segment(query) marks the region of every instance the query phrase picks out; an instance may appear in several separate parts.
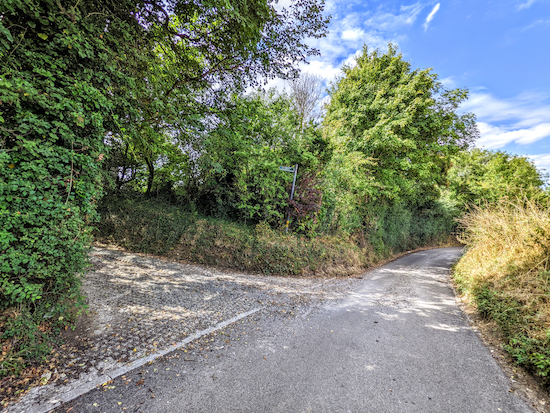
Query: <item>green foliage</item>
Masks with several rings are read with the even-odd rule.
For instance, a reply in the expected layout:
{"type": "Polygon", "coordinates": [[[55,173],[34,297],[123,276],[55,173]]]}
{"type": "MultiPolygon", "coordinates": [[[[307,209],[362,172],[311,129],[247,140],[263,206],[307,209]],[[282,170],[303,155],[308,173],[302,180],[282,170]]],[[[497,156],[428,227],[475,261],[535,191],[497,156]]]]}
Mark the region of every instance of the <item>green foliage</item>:
{"type": "MultiPolygon", "coordinates": [[[[47,337],[45,333],[51,330],[51,324],[59,324],[59,319],[55,320],[48,314],[48,321],[43,321],[38,324],[36,318],[24,306],[20,306],[19,310],[11,310],[0,312],[0,331],[3,331],[2,344],[2,351],[0,354],[0,378],[12,374],[17,374],[25,367],[27,360],[33,360],[37,361],[42,359],[49,353],[49,349],[47,337]]],[[[57,328],[55,332],[60,332],[57,328]]]]}
{"type": "Polygon", "coordinates": [[[474,292],[476,305],[481,315],[485,317],[496,321],[506,338],[505,350],[511,354],[519,365],[526,367],[539,377],[546,386],[550,388],[550,329],[547,329],[546,337],[530,337],[524,326],[537,322],[537,312],[527,306],[510,295],[496,289],[494,285],[483,284],[476,287],[474,292]]]}
{"type": "Polygon", "coordinates": [[[530,198],[543,196],[541,188],[546,178],[535,166],[533,162],[522,156],[518,156],[499,151],[492,151],[475,148],[469,151],[464,151],[457,154],[452,158],[452,166],[448,173],[449,186],[448,191],[448,196],[461,207],[476,205],[480,206],[484,203],[494,203],[505,197],[512,199],[525,197],[530,198]]]}
{"type": "MultiPolygon", "coordinates": [[[[109,167],[117,177],[117,189],[131,189],[177,201],[191,211],[196,210],[205,215],[246,223],[266,222],[273,226],[279,226],[288,210],[293,218],[292,229],[304,234],[328,233],[371,237],[384,256],[425,243],[438,243],[452,232],[456,212],[450,204],[438,203],[438,185],[444,182],[449,156],[465,145],[476,134],[472,116],[454,114],[458,104],[467,97],[465,91],[441,91],[435,76],[426,71],[412,71],[391,46],[387,54],[365,52],[357,67],[345,69],[343,78],[333,86],[331,100],[323,130],[312,123],[304,127],[290,97],[272,92],[257,92],[248,96],[237,93],[214,111],[198,110],[195,119],[179,121],[176,113],[164,113],[165,124],[151,133],[141,133],[137,139],[114,138],[111,143],[114,161],[109,167]],[[278,166],[299,164],[296,198],[290,210],[288,200],[292,175],[278,170],[278,166]],[[364,116],[366,106],[370,108],[368,116],[364,116]]],[[[193,108],[177,101],[187,95],[175,89],[166,110],[184,107],[184,112],[193,108]]],[[[173,51],[161,54],[159,75],[177,57],[173,51]]]]}
{"type": "Polygon", "coordinates": [[[243,222],[254,222],[265,221],[275,225],[281,223],[288,203],[292,174],[279,170],[279,166],[299,164],[300,175],[317,167],[320,155],[325,149],[319,133],[313,126],[300,131],[297,115],[290,108],[288,97],[270,92],[257,92],[252,96],[235,98],[235,106],[217,117],[216,126],[195,143],[191,151],[199,154],[192,169],[198,172],[186,192],[195,193],[194,202],[199,210],[205,214],[217,217],[226,217],[243,222]]]}
{"type": "Polygon", "coordinates": [[[318,38],[324,36],[328,20],[322,16],[323,1],[311,0],[292,2],[290,7],[275,10],[275,1],[252,0],[219,2],[206,0],[190,2],[177,1],[159,2],[147,2],[141,5],[144,18],[153,20],[145,38],[153,41],[151,45],[140,48],[140,63],[133,66],[131,72],[135,79],[134,87],[129,91],[139,115],[130,118],[125,128],[111,135],[109,144],[116,150],[114,161],[108,167],[115,180],[114,189],[119,190],[126,184],[134,190],[144,190],[148,195],[187,183],[193,173],[188,167],[186,150],[191,142],[212,126],[207,124],[221,112],[231,110],[233,93],[242,93],[249,85],[257,85],[260,78],[293,78],[297,73],[296,64],[319,52],[303,42],[303,38],[318,38]]]}
{"type": "MultiPolygon", "coordinates": [[[[0,220],[3,224],[0,237],[0,311],[15,307],[21,308],[19,319],[8,322],[1,338],[17,341],[19,348],[35,348],[42,339],[37,327],[46,315],[53,325],[64,324],[75,313],[72,308],[81,301],[78,275],[86,266],[87,245],[90,240],[90,224],[95,218],[95,200],[101,193],[98,182],[104,135],[114,120],[112,113],[116,105],[108,94],[113,91],[113,83],[124,84],[126,78],[117,65],[113,52],[119,30],[133,31],[129,23],[115,18],[109,32],[105,32],[105,19],[93,13],[97,9],[82,5],[78,8],[66,8],[53,1],[6,1],[0,7],[0,30],[3,34],[0,41],[0,220]]],[[[29,357],[35,352],[30,350],[25,353],[29,357]]]]}
{"type": "Polygon", "coordinates": [[[446,183],[446,173],[450,165],[449,157],[467,146],[478,134],[472,114],[457,115],[457,108],[467,97],[467,91],[460,89],[450,91],[444,90],[431,70],[412,70],[410,65],[391,43],[386,54],[379,51],[370,52],[365,46],[362,55],[357,58],[356,65],[344,68],[342,75],[332,86],[329,92],[331,98],[324,122],[324,134],[335,152],[323,172],[324,186],[323,209],[320,214],[321,226],[330,231],[342,231],[349,233],[363,232],[371,239],[377,251],[388,254],[428,243],[436,243],[448,237],[454,227],[453,219],[457,212],[450,203],[439,202],[440,187],[446,183]]]}
{"type": "Polygon", "coordinates": [[[265,274],[294,275],[303,275],[314,274],[319,275],[344,276],[358,273],[374,259],[367,247],[361,248],[351,240],[343,238],[321,236],[314,238],[285,235],[281,232],[273,231],[267,223],[262,222],[253,227],[218,219],[201,216],[195,213],[186,212],[176,206],[152,200],[144,200],[113,198],[104,200],[100,210],[103,219],[98,223],[97,237],[108,242],[114,242],[132,251],[159,254],[175,259],[248,271],[260,272],[265,274]]]}
{"type": "Polygon", "coordinates": [[[376,253],[381,256],[388,257],[397,252],[409,250],[429,245],[436,246],[447,243],[451,234],[454,230],[456,225],[454,219],[456,215],[455,211],[438,201],[433,201],[429,204],[425,205],[421,209],[402,203],[385,203],[381,202],[370,204],[369,226],[365,229],[376,253]]]}
{"type": "Polygon", "coordinates": [[[460,103],[467,98],[467,91],[460,89],[449,91],[443,90],[431,70],[411,70],[410,64],[403,59],[391,43],[386,54],[379,51],[369,52],[366,46],[353,67],[344,67],[342,77],[332,85],[325,121],[328,134],[344,154],[353,153],[372,164],[369,175],[377,189],[369,194],[372,198],[395,199],[420,203],[438,198],[437,186],[444,183],[446,170],[449,166],[449,156],[468,145],[477,134],[473,114],[457,115],[456,111],[460,103]]]}

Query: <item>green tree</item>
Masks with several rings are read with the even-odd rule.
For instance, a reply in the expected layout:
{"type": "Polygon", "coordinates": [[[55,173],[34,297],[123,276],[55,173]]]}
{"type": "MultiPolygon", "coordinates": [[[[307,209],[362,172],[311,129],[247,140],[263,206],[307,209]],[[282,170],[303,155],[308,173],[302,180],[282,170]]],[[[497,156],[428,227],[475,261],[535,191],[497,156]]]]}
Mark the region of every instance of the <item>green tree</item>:
{"type": "Polygon", "coordinates": [[[376,50],[372,52],[365,46],[355,65],[344,67],[342,77],[333,84],[330,90],[330,102],[325,119],[325,125],[335,143],[345,153],[359,153],[373,164],[369,173],[378,189],[370,195],[375,198],[400,199],[410,201],[438,198],[437,186],[444,182],[449,163],[449,156],[468,146],[476,136],[477,131],[473,114],[458,115],[455,110],[468,97],[465,89],[443,90],[432,70],[412,70],[409,62],[405,61],[395,47],[390,44],[386,53],[376,50]]]}
{"type": "Polygon", "coordinates": [[[325,184],[321,221],[328,230],[366,235],[376,250],[382,254],[410,248],[447,237],[453,225],[452,212],[439,202],[440,186],[445,184],[451,156],[469,145],[478,134],[473,114],[458,115],[457,108],[468,97],[465,89],[444,90],[431,69],[413,69],[391,43],[386,52],[371,51],[365,46],[355,65],[344,67],[340,78],[333,83],[329,91],[330,99],[324,121],[324,133],[334,150],[334,156],[328,163],[323,175],[325,184]]]}
{"type": "Polygon", "coordinates": [[[153,39],[153,51],[149,50],[135,74],[136,86],[132,92],[140,115],[127,120],[131,125],[119,137],[119,141],[128,142],[125,152],[143,164],[148,174],[147,194],[152,194],[157,162],[163,155],[176,155],[175,148],[184,146],[205,129],[205,118],[226,110],[231,103],[231,96],[251,85],[257,85],[260,79],[266,80],[273,77],[292,78],[297,74],[296,64],[319,52],[302,41],[307,37],[319,37],[324,35],[328,20],[322,16],[323,2],[312,0],[294,2],[287,8],[275,10],[273,1],[250,0],[221,3],[214,1],[189,2],[150,2],[143,15],[159,20],[147,35],[153,39]]]}
{"type": "Polygon", "coordinates": [[[247,97],[237,96],[233,108],[218,115],[215,121],[216,125],[203,137],[197,141],[192,151],[198,155],[196,162],[197,175],[194,181],[196,190],[190,188],[186,190],[196,193],[196,203],[201,210],[210,215],[225,217],[242,221],[256,222],[263,220],[272,223],[281,222],[288,203],[289,185],[292,181],[292,174],[278,170],[278,166],[300,164],[300,172],[314,171],[320,162],[321,153],[326,149],[322,145],[319,131],[313,127],[301,129],[299,116],[292,110],[289,97],[271,91],[256,93],[247,97]]]}
{"type": "Polygon", "coordinates": [[[473,205],[479,206],[487,202],[494,203],[505,197],[514,198],[525,198],[539,197],[543,195],[542,186],[547,178],[536,167],[532,161],[525,157],[506,153],[501,151],[493,151],[475,148],[471,150],[458,153],[452,159],[452,165],[448,174],[449,185],[448,190],[448,196],[462,208],[473,205]]]}

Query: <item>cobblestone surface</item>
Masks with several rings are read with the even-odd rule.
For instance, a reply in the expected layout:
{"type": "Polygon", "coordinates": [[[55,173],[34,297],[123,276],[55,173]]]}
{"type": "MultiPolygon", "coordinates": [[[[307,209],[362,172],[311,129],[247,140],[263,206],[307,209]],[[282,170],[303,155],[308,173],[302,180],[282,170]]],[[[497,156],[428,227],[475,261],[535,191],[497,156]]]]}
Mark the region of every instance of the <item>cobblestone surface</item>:
{"type": "Polygon", "coordinates": [[[6,412],[45,411],[36,408],[56,401],[86,381],[91,382],[143,357],[165,350],[193,334],[257,308],[265,315],[275,314],[294,317],[329,299],[338,299],[356,283],[357,279],[333,279],[297,278],[250,275],[178,263],[143,255],[131,254],[116,250],[95,247],[91,253],[92,268],[83,279],[83,291],[87,298],[89,310],[87,315],[82,316],[75,331],[67,331],[64,344],[57,349],[62,367],[53,372],[49,384],[32,389],[19,403],[8,408],[6,412]]]}

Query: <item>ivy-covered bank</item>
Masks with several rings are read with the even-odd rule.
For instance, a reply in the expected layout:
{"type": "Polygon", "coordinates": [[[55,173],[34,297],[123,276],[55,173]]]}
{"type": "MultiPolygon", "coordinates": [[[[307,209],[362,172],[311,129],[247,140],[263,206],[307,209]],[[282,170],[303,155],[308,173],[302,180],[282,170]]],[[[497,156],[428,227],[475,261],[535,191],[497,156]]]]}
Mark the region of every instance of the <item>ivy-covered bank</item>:
{"type": "Polygon", "coordinates": [[[105,155],[103,140],[108,131],[115,129],[122,112],[131,113],[130,109],[121,104],[119,92],[131,84],[130,77],[119,66],[120,52],[126,52],[119,36],[136,36],[142,28],[129,16],[119,15],[112,19],[109,30],[105,31],[105,18],[95,6],[86,2],[75,8],[53,1],[5,1],[0,8],[0,220],[0,310],[3,316],[0,322],[4,351],[1,375],[8,373],[12,365],[18,368],[24,365],[13,360],[19,357],[30,359],[45,354],[46,348],[43,333],[60,328],[78,312],[82,302],[79,290],[79,275],[85,267],[91,227],[97,217],[95,205],[101,194],[101,162],[105,155]]]}

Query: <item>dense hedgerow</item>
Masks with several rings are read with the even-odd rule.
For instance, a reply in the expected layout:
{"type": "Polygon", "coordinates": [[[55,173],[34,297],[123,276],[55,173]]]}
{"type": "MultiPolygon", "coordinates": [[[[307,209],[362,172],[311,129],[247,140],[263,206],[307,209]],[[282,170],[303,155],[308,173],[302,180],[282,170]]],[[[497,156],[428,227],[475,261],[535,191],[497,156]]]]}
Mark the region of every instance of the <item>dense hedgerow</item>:
{"type": "Polygon", "coordinates": [[[97,226],[96,239],[119,245],[131,251],[163,255],[174,259],[203,264],[267,274],[290,275],[346,276],[359,273],[376,260],[369,245],[361,245],[352,238],[344,237],[286,235],[284,231],[273,230],[265,221],[253,226],[203,216],[185,211],[180,207],[159,201],[120,197],[103,199],[100,208],[102,219],[97,226]]]}
{"type": "Polygon", "coordinates": [[[415,229],[414,222],[420,218],[408,215],[409,221],[405,223],[396,219],[402,210],[394,211],[386,216],[386,220],[405,225],[396,235],[394,225],[390,226],[387,222],[380,222],[376,233],[357,232],[351,235],[306,234],[302,235],[293,232],[285,234],[282,223],[280,228],[274,229],[264,222],[254,225],[246,225],[186,211],[182,206],[173,205],[158,199],[129,198],[108,196],[101,201],[99,209],[101,216],[95,234],[97,240],[118,245],[135,252],[150,253],[190,262],[267,274],[284,275],[346,276],[360,273],[372,265],[406,250],[422,246],[440,246],[449,244],[449,227],[439,228],[448,216],[443,215],[437,219],[427,219],[438,230],[428,235],[415,229]]]}
{"type": "MultiPolygon", "coordinates": [[[[77,7],[64,7],[56,0],[36,1],[6,0],[0,7],[0,313],[0,337],[12,353],[27,359],[44,353],[42,333],[65,324],[75,313],[75,304],[81,303],[79,288],[79,275],[86,266],[87,245],[90,241],[90,224],[96,219],[95,204],[101,193],[99,178],[101,173],[100,165],[105,152],[103,141],[106,131],[113,128],[117,110],[114,83],[121,87],[127,83],[114,56],[118,35],[139,30],[134,22],[113,18],[110,32],[105,32],[105,18],[82,3],[77,7]]],[[[17,369],[4,359],[0,365],[0,376],[17,369]]]]}

